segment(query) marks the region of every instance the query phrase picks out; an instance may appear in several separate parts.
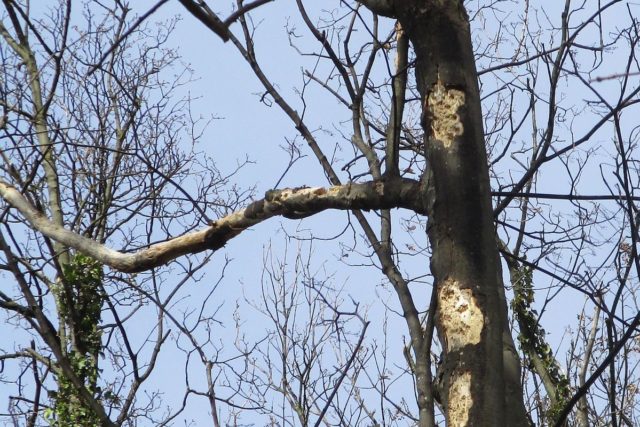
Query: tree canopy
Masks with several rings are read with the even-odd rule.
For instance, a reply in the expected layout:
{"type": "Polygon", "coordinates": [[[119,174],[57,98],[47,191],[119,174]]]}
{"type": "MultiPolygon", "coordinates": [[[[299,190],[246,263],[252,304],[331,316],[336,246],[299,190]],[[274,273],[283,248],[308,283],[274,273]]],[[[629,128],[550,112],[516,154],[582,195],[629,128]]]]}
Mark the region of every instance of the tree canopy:
{"type": "Polygon", "coordinates": [[[194,0],[138,2],[3,0],[0,30],[0,254],[2,334],[0,374],[3,423],[16,426],[259,425],[631,426],[640,424],[638,355],[639,210],[638,102],[640,93],[637,6],[631,2],[539,2],[435,0],[233,1],[224,4],[194,0]],[[196,50],[214,69],[192,69],[185,61],[196,50]],[[210,100],[197,92],[223,94],[210,100]],[[245,271],[242,285],[232,271],[245,271]],[[248,259],[257,250],[263,259],[248,259]]]}

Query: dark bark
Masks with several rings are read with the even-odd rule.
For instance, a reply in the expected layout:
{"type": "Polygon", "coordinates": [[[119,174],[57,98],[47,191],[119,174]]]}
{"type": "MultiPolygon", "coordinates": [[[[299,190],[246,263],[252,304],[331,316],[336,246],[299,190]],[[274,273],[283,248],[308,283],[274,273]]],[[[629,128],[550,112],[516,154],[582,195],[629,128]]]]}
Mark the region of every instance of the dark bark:
{"type": "Polygon", "coordinates": [[[423,104],[422,123],[425,134],[425,150],[428,166],[423,198],[430,201],[426,207],[429,218],[428,233],[433,252],[431,264],[438,300],[436,318],[437,327],[444,352],[440,389],[448,425],[501,426],[528,426],[519,379],[520,365],[507,324],[507,308],[502,281],[502,274],[497,249],[477,75],[470,36],[468,17],[461,0],[415,0],[400,2],[384,2],[386,6],[393,5],[393,15],[399,19],[413,45],[416,56],[416,77],[423,104]]]}

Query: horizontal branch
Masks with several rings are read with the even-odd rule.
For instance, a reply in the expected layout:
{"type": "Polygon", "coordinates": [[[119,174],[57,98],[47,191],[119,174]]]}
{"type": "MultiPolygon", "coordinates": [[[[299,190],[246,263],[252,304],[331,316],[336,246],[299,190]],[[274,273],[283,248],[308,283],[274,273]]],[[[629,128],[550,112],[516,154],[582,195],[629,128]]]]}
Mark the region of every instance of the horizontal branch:
{"type": "Polygon", "coordinates": [[[616,194],[602,195],[587,195],[565,194],[543,193],[523,192],[517,193],[506,191],[494,191],[490,194],[495,197],[510,197],[523,198],[546,199],[555,200],[578,201],[600,201],[604,200],[627,201],[640,201],[640,196],[633,196],[629,197],[623,194],[615,195],[616,194]]]}
{"type": "Polygon", "coordinates": [[[253,202],[244,209],[214,221],[206,228],[157,243],[133,253],[120,252],[58,225],[49,220],[44,214],[31,205],[27,199],[14,187],[0,180],[0,196],[10,205],[21,213],[32,228],[60,243],[92,257],[101,263],[121,272],[140,272],[162,265],[183,255],[197,253],[207,250],[215,251],[246,229],[274,216],[296,219],[307,217],[328,209],[346,210],[357,209],[367,210],[374,209],[406,208],[418,213],[424,213],[419,181],[398,178],[364,183],[354,183],[331,187],[295,188],[268,191],[263,199],[253,202]]]}
{"type": "Polygon", "coordinates": [[[358,0],[359,4],[360,3],[373,12],[382,16],[391,17],[395,17],[395,8],[392,0],[358,0]]]}

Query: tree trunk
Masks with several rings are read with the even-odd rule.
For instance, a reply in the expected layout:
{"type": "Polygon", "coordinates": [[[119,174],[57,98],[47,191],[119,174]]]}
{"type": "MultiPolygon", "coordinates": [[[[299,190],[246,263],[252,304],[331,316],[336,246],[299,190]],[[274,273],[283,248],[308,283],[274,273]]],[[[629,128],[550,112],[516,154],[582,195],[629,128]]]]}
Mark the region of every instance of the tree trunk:
{"type": "Polygon", "coordinates": [[[436,323],[444,354],[440,375],[440,392],[448,426],[524,426],[529,425],[523,403],[519,374],[519,363],[507,325],[507,308],[503,289],[501,268],[497,249],[478,83],[467,15],[461,0],[414,0],[394,3],[394,11],[410,38],[416,54],[416,78],[422,101],[422,124],[425,134],[425,150],[428,166],[424,188],[428,195],[428,234],[432,248],[431,270],[434,276],[437,295],[436,323]]]}

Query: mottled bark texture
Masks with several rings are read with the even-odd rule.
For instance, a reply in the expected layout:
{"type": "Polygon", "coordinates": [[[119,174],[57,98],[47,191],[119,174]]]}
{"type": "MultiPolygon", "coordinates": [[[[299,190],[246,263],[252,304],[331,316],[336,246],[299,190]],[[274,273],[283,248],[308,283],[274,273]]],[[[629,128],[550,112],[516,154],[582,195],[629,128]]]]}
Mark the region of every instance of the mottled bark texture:
{"type": "Polygon", "coordinates": [[[524,407],[519,375],[520,366],[507,323],[507,309],[496,242],[477,76],[471,42],[468,17],[461,0],[363,1],[377,11],[398,18],[413,45],[416,57],[416,77],[423,104],[422,125],[425,132],[425,152],[429,168],[423,191],[428,194],[428,233],[432,248],[431,270],[435,278],[438,305],[436,316],[437,327],[444,354],[440,375],[440,394],[445,408],[447,426],[524,426],[529,424],[524,407]]]}
{"type": "Polygon", "coordinates": [[[162,265],[185,254],[202,252],[206,250],[215,251],[248,228],[275,216],[295,219],[302,218],[330,209],[348,210],[355,209],[369,210],[402,207],[421,213],[424,204],[420,197],[420,183],[407,179],[391,178],[363,183],[352,183],[337,186],[312,188],[306,187],[271,190],[266,193],[264,198],[256,201],[245,208],[217,220],[200,230],[190,232],[166,241],[157,243],[132,253],[119,252],[61,226],[48,219],[45,215],[30,203],[20,191],[7,183],[0,180],[0,197],[21,213],[32,227],[54,240],[90,256],[101,263],[123,272],[138,272],[162,265]]]}

